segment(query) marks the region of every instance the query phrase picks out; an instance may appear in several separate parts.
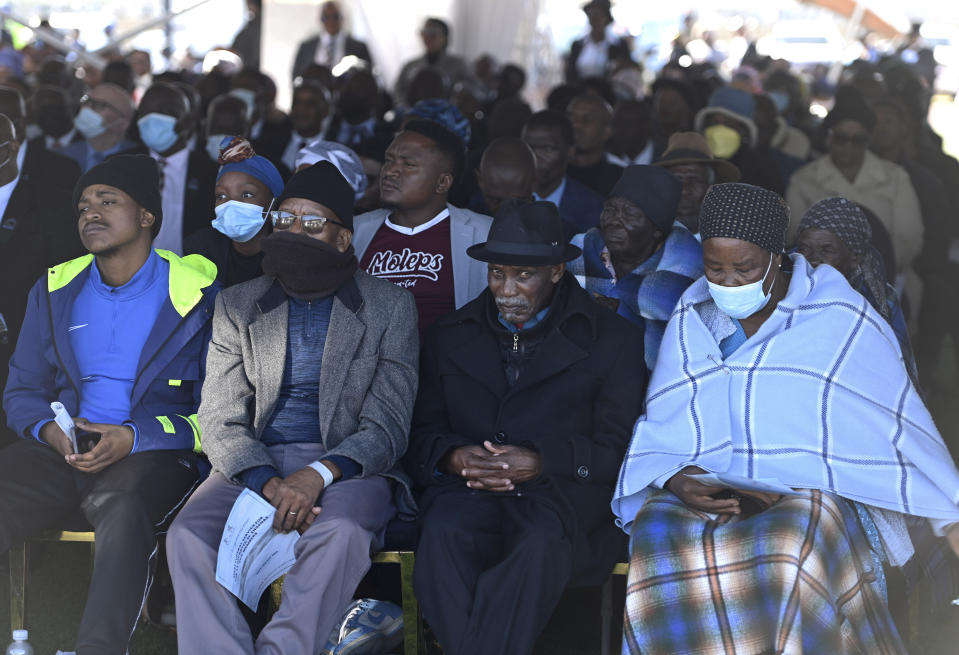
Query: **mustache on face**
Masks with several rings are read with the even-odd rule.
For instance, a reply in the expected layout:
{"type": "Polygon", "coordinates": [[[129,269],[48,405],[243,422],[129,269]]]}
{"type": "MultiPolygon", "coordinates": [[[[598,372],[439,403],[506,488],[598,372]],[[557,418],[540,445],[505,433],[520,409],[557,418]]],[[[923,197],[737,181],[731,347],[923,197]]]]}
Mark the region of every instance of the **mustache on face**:
{"type": "Polygon", "coordinates": [[[512,300],[508,301],[497,299],[495,299],[496,304],[501,313],[506,314],[513,314],[525,311],[530,309],[531,305],[529,302],[512,300]]]}

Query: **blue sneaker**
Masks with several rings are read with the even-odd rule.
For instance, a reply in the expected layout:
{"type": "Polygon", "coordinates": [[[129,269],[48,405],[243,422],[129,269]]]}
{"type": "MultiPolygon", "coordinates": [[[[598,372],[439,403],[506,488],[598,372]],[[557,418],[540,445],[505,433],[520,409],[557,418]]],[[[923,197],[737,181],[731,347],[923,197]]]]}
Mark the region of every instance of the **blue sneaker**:
{"type": "Polygon", "coordinates": [[[326,644],[322,650],[320,655],[334,655],[337,651],[337,647],[344,632],[344,627],[348,621],[358,613],[365,610],[368,606],[370,601],[363,599],[352,601],[341,617],[334,625],[331,631],[326,644]]]}
{"type": "Polygon", "coordinates": [[[389,652],[400,644],[403,638],[403,623],[402,608],[392,603],[371,599],[363,599],[354,602],[350,607],[340,627],[338,644],[332,655],[378,655],[389,652]]]}

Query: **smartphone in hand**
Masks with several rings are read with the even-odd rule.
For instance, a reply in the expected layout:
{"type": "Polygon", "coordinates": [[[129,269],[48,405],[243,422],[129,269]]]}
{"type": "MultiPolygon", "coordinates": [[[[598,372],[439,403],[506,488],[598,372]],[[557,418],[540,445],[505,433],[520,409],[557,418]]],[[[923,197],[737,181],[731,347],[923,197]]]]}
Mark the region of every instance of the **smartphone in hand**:
{"type": "Polygon", "coordinates": [[[100,432],[89,431],[78,428],[76,428],[76,440],[78,453],[81,454],[88,452],[94,448],[99,442],[102,435],[100,432]]]}

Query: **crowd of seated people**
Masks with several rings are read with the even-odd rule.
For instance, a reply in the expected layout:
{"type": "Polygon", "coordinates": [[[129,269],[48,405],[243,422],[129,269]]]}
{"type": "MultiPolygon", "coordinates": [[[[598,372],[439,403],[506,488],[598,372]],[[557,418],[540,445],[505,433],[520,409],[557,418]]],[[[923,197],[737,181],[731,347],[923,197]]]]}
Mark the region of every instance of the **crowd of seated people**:
{"type": "Polygon", "coordinates": [[[959,339],[950,245],[955,241],[959,166],[926,121],[930,100],[923,70],[895,56],[849,67],[823,121],[813,116],[804,73],[748,50],[728,83],[712,63],[681,66],[682,43],[652,84],[645,85],[606,0],[583,6],[590,27],[566,57],[565,76],[541,109],[523,100],[524,70],[483,56],[475,65],[456,55],[451,27],[441,18],[424,18],[422,55],[405,64],[393,88],[381,84],[367,45],[348,34],[340,2],[321,3],[318,35],[299,45],[290,107],[277,107],[274,80],[253,66],[153,72],[145,51],[111,52],[104,70],[62,59],[39,45],[0,48],[0,554],[49,530],[80,524],[97,533],[94,567],[72,653],[123,655],[157,575],[171,580],[179,653],[386,653],[396,648],[399,620],[388,603],[354,598],[375,554],[402,532],[417,556],[412,582],[434,653],[532,653],[567,589],[605,583],[617,562],[628,561],[622,652],[907,652],[909,599],[921,596],[933,621],[959,593],[959,470],[925,402],[950,392],[937,372],[948,334],[959,339]],[[217,551],[230,509],[245,489],[269,502],[276,532],[300,534],[273,616],[253,618],[217,579],[217,551]],[[56,403],[73,419],[76,440],[53,417],[56,403]]]}

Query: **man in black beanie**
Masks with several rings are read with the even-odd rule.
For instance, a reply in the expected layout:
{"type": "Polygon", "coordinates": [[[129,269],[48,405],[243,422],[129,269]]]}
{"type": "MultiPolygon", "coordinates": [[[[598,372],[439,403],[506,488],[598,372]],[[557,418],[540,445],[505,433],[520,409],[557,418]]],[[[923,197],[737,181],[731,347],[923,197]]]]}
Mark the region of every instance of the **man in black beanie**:
{"type": "Polygon", "coordinates": [[[605,203],[598,226],[572,239],[571,243],[582,248],[583,255],[569,264],[568,268],[592,295],[621,316],[644,328],[647,369],[653,370],[666,324],[682,293],[703,273],[701,245],[688,229],[675,221],[683,189],[682,181],[662,167],[650,165],[634,165],[626,168],[605,203]]]}
{"type": "Polygon", "coordinates": [[[75,648],[78,654],[125,654],[151,579],[156,539],[199,480],[195,452],[200,450],[200,436],[195,419],[216,291],[215,266],[198,254],[182,258],[151,246],[162,216],[156,164],[146,155],[118,155],[93,168],[80,178],[73,192],[80,239],[89,254],[51,268],[31,289],[25,321],[13,356],[3,401],[10,427],[22,438],[0,454],[0,553],[43,530],[62,529],[71,517],[97,533],[94,570],[75,648]]]}
{"type": "MultiPolygon", "coordinates": [[[[275,231],[262,241],[264,276],[226,289],[217,299],[206,384],[198,419],[213,472],[189,501],[168,533],[167,546],[176,599],[179,651],[195,652],[198,644],[216,644],[217,652],[274,654],[319,652],[370,565],[370,553],[382,547],[386,525],[400,507],[411,508],[412,499],[397,462],[405,451],[417,382],[418,344],[415,301],[409,291],[359,270],[352,244],[354,191],[333,164],[323,161],[296,173],[279,196],[279,209],[269,212],[275,231]],[[296,560],[285,579],[280,609],[254,641],[233,595],[217,582],[217,552],[230,510],[245,488],[259,494],[273,506],[272,523],[277,532],[301,532],[294,551],[296,560]]],[[[357,636],[388,641],[366,652],[389,652],[403,624],[399,616],[385,616],[380,628],[357,636]]],[[[254,608],[258,599],[242,599],[254,608]]]]}

